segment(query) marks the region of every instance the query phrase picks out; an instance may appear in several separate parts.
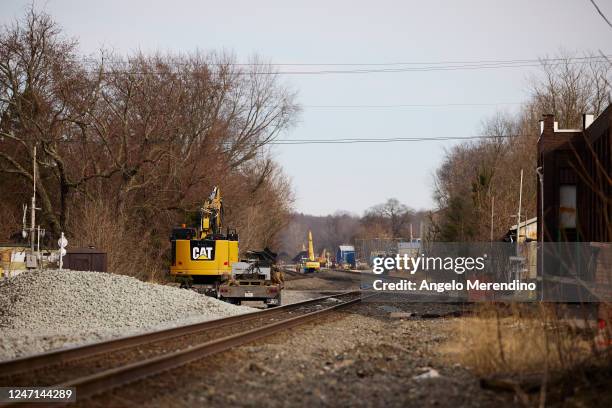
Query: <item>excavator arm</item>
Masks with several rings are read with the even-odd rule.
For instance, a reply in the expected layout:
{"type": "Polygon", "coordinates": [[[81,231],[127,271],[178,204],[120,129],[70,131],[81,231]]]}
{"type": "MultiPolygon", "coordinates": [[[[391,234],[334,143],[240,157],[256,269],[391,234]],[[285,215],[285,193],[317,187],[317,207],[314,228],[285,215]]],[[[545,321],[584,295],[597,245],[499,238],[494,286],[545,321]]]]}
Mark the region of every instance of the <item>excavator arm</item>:
{"type": "Polygon", "coordinates": [[[312,234],[310,230],[308,233],[308,260],[311,261],[315,261],[315,257],[313,243],[312,234]]]}
{"type": "Polygon", "coordinates": [[[314,250],[312,235],[311,231],[308,231],[308,258],[302,263],[302,267],[305,273],[308,272],[314,272],[320,270],[320,263],[316,260],[314,250]]]}
{"type": "Polygon", "coordinates": [[[215,186],[208,199],[204,203],[200,210],[201,219],[200,232],[200,238],[203,239],[207,236],[221,233],[223,210],[222,199],[219,187],[215,186]]]}

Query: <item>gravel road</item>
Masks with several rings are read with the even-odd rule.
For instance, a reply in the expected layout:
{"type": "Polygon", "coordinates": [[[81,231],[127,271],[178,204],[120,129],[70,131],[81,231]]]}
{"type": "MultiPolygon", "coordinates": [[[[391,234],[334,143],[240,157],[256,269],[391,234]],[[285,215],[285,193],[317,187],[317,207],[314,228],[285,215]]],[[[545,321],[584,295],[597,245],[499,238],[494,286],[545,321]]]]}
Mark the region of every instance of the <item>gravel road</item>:
{"type": "Polygon", "coordinates": [[[147,331],[251,312],[256,309],[232,305],[191,291],[169,286],[143,282],[131,277],[98,272],[45,270],[25,272],[13,278],[0,281],[0,360],[36,353],[58,348],[147,331]]]}

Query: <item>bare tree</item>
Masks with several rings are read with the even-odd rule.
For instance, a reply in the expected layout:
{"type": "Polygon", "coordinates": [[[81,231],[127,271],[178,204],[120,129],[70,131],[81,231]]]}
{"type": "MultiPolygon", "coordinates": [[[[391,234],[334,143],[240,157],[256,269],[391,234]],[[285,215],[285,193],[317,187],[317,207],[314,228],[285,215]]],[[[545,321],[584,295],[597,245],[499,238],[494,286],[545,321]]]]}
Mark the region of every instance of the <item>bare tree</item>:
{"type": "Polygon", "coordinates": [[[0,35],[0,173],[15,175],[30,183],[33,179],[33,149],[38,146],[38,163],[41,173],[37,183],[37,192],[46,218],[52,230],[57,233],[65,221],[67,196],[74,183],[70,179],[65,161],[60,152],[60,146],[70,132],[69,128],[75,126],[81,115],[79,108],[88,87],[75,60],[75,42],[62,37],[59,29],[49,16],[30,8],[24,19],[3,30],[0,35]],[[59,199],[60,205],[55,207],[54,199],[59,199]]]}
{"type": "MultiPolygon", "coordinates": [[[[542,60],[542,75],[532,80],[532,103],[543,113],[554,114],[561,128],[579,128],[581,124],[581,115],[585,113],[600,114],[611,101],[610,88],[608,80],[610,73],[610,64],[602,58],[591,59],[588,64],[576,60],[566,54],[561,54],[561,60],[550,61],[542,60]]],[[[591,58],[595,57],[595,54],[586,56],[591,58]]]]}
{"type": "Polygon", "coordinates": [[[385,226],[391,238],[407,237],[405,228],[409,223],[414,213],[414,212],[395,198],[387,199],[387,202],[375,206],[366,211],[366,214],[364,218],[365,223],[372,225],[377,223],[385,226]]]}
{"type": "MultiPolygon", "coordinates": [[[[272,66],[255,59],[255,64],[246,66],[235,63],[235,58],[226,54],[160,55],[137,54],[124,58],[102,51],[97,61],[86,61],[76,53],[76,42],[63,37],[60,29],[49,16],[31,8],[24,19],[0,31],[0,174],[15,176],[0,178],[0,189],[13,193],[10,200],[0,203],[0,212],[12,220],[19,216],[24,193],[33,179],[31,162],[34,147],[38,147],[40,175],[36,190],[48,226],[53,232],[66,231],[85,243],[128,248],[130,242],[140,242],[139,248],[132,248],[131,256],[149,265],[161,265],[168,245],[167,233],[174,223],[194,220],[195,210],[214,185],[221,185],[229,209],[228,224],[236,227],[245,239],[243,247],[277,244],[278,231],[285,225],[292,203],[291,185],[267,150],[267,145],[292,125],[299,110],[294,93],[281,83],[272,66]],[[96,222],[106,223],[104,229],[114,239],[106,240],[91,231],[97,228],[96,222]]],[[[136,264],[119,260],[113,267],[127,271],[136,264]]]]}
{"type": "Polygon", "coordinates": [[[490,220],[492,198],[495,198],[494,235],[499,239],[517,220],[513,217],[516,213],[519,191],[520,169],[524,171],[523,200],[523,211],[529,218],[536,215],[536,185],[535,164],[537,160],[537,140],[539,136],[538,122],[544,113],[553,113],[561,128],[580,128],[583,113],[599,114],[610,102],[610,87],[609,82],[610,64],[602,58],[589,60],[587,64],[568,56],[550,63],[543,59],[541,76],[531,79],[532,96],[523,106],[519,115],[513,116],[499,113],[483,122],[482,134],[490,136],[502,136],[506,138],[489,139],[457,146],[447,152],[444,161],[436,173],[434,195],[439,210],[434,227],[440,240],[469,240],[484,241],[489,239],[490,225],[482,220],[490,220]]]}

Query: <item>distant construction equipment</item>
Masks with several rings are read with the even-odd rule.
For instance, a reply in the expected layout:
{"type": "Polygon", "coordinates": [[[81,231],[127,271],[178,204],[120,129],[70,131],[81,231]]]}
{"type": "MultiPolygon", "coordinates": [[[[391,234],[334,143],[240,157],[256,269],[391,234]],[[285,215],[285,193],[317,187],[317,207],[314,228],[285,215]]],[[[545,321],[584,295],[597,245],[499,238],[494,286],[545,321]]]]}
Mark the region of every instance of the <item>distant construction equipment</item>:
{"type": "Polygon", "coordinates": [[[315,257],[312,235],[311,231],[309,229],[308,234],[308,249],[307,258],[302,259],[299,269],[304,273],[312,273],[320,270],[322,264],[315,257]]]}
{"type": "Polygon", "coordinates": [[[326,248],[324,248],[321,253],[321,254],[318,259],[319,262],[321,267],[325,267],[326,268],[328,267],[330,262],[329,258],[329,254],[326,248]]]}

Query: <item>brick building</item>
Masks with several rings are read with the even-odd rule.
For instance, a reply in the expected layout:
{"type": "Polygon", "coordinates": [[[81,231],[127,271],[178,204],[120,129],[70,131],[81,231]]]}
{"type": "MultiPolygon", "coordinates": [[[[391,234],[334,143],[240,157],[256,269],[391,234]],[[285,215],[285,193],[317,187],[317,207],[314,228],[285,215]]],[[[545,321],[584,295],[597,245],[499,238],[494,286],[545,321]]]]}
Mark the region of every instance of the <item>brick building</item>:
{"type": "Polygon", "coordinates": [[[538,241],[543,240],[542,255],[538,255],[538,273],[543,279],[545,299],[570,302],[595,302],[612,300],[612,179],[612,151],[610,132],[612,121],[612,104],[596,119],[591,115],[583,115],[583,125],[581,129],[559,129],[552,115],[545,115],[541,123],[541,133],[538,143],[538,166],[544,185],[538,185],[538,241]]]}
{"type": "Polygon", "coordinates": [[[610,129],[612,121],[612,104],[594,121],[592,115],[583,115],[583,129],[559,129],[552,115],[545,115],[541,123],[541,135],[538,141],[538,164],[543,174],[544,226],[540,216],[542,197],[538,187],[538,241],[542,238],[540,234],[544,233],[544,241],[549,242],[569,241],[574,242],[610,242],[612,230],[612,149],[610,139],[610,129]]]}

